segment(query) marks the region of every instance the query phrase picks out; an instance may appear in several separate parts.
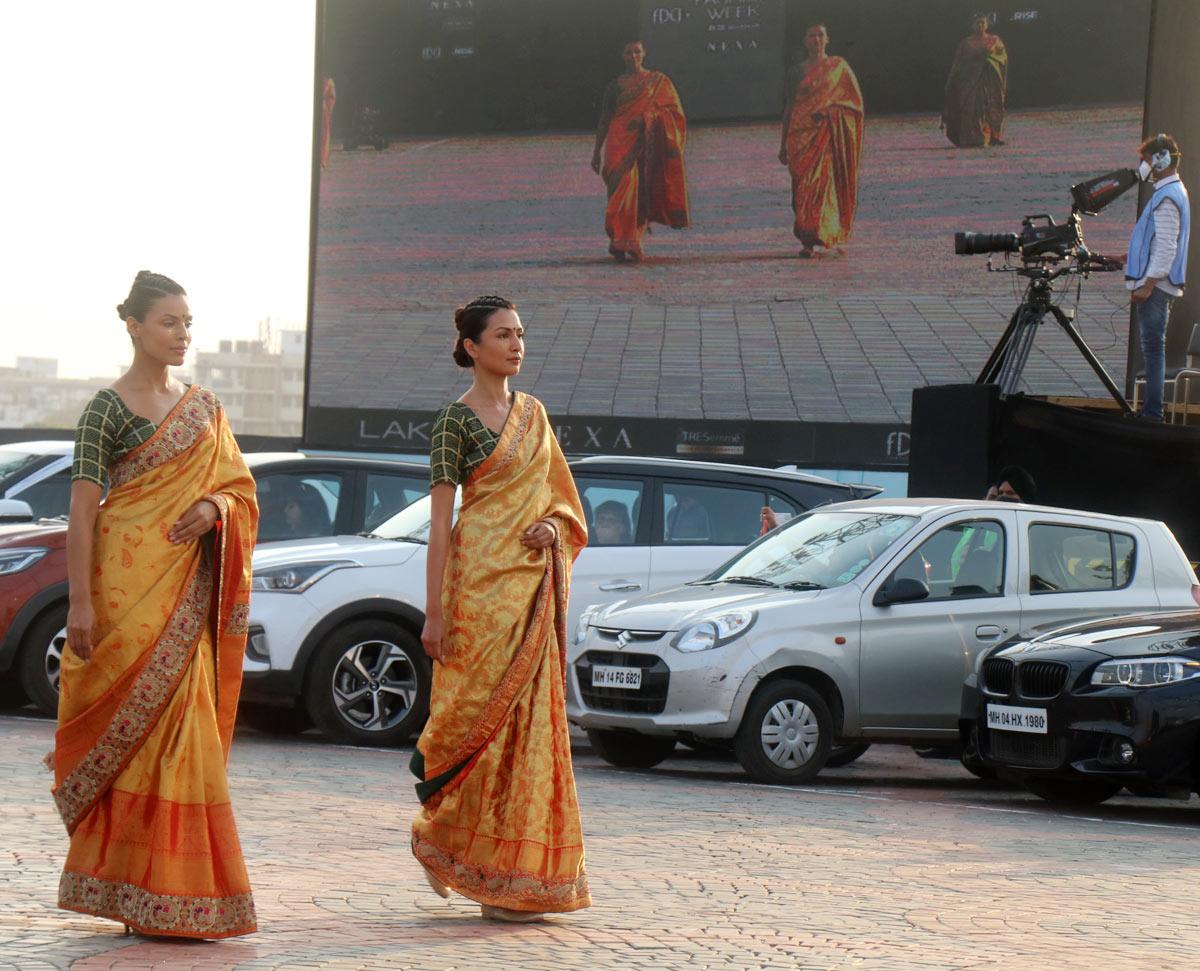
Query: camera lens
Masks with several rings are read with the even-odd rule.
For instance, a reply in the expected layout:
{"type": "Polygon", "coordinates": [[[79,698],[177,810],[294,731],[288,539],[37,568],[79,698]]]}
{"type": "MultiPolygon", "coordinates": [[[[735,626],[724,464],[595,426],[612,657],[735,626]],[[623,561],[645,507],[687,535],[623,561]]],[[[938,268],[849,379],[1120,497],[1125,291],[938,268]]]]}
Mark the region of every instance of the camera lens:
{"type": "Polygon", "coordinates": [[[977,255],[991,253],[1009,253],[1018,251],[1020,244],[1020,239],[1017,234],[1009,233],[990,233],[960,232],[955,234],[955,254],[960,255],[977,255]]]}

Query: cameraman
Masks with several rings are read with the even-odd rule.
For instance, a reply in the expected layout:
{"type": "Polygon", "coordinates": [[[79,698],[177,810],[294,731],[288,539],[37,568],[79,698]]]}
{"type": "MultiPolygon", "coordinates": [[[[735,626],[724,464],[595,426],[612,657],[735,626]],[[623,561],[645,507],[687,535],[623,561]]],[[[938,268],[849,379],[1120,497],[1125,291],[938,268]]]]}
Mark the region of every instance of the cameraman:
{"type": "Polygon", "coordinates": [[[1162,422],[1165,367],[1165,338],[1171,303],[1183,293],[1190,223],[1190,210],[1187,192],[1177,173],[1181,153],[1175,138],[1165,133],[1143,142],[1139,149],[1141,161],[1137,172],[1142,180],[1154,182],[1154,190],[1136,224],[1130,241],[1125,270],[1126,279],[1137,321],[1146,377],[1145,395],[1139,417],[1162,422]]]}

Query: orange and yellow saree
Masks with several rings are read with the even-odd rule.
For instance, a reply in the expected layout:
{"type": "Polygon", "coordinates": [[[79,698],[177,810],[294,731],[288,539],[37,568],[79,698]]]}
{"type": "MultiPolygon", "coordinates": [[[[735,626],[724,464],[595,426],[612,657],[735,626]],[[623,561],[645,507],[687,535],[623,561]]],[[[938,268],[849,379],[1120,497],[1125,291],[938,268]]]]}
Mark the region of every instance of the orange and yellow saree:
{"type": "Polygon", "coordinates": [[[601,173],[607,188],[605,227],[613,256],[629,255],[640,259],[642,240],[649,224],[655,222],[680,230],[690,224],[684,160],[686,140],[686,119],[676,88],[664,73],[649,70],[617,77],[605,95],[606,115],[612,115],[606,130],[601,173]]]}
{"type": "Polygon", "coordinates": [[[966,37],[958,46],[945,88],[945,104],[942,118],[947,138],[957,147],[976,147],[1000,143],[1006,107],[1008,60],[1006,47],[997,35],[989,34],[966,37]]]}
{"type": "Polygon", "coordinates": [[[857,79],[847,62],[841,57],[829,56],[810,67],[794,86],[787,119],[785,142],[788,168],[791,176],[794,217],[793,233],[808,249],[814,246],[833,247],[846,241],[850,235],[857,206],[858,174],[863,135],[864,105],[857,79]]]}
{"type": "Polygon", "coordinates": [[[92,600],[96,616],[92,657],[86,662],[64,651],[54,764],[56,805],[71,837],[59,892],[59,907],[120,921],[145,934],[216,939],[255,931],[255,913],[229,799],[225,768],[235,721],[247,627],[252,553],[258,516],[254,485],[215,395],[193,385],[149,439],[109,468],[111,491],[100,509],[95,532],[92,600]],[[171,544],[166,534],[178,517],[201,497],[211,499],[220,511],[219,527],[199,542],[171,544]]]}
{"type": "Polygon", "coordinates": [[[422,806],[413,824],[413,854],[440,882],[481,904],[534,912],[568,912],[590,905],[581,828],[565,711],[566,623],[571,563],[588,540],[582,508],[571,476],[541,403],[519,392],[495,449],[466,481],[446,567],[443,602],[449,657],[435,665],[429,718],[412,761],[422,806]],[[520,535],[533,521],[545,518],[557,524],[558,538],[552,548],[533,551],[521,545],[520,535]]]}

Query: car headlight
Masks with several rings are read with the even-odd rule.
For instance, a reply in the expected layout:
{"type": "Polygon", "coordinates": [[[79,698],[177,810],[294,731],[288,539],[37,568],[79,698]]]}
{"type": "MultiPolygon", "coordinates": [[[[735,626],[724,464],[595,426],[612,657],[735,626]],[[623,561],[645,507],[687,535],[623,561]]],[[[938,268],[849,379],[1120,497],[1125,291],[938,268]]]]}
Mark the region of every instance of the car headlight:
{"type": "Polygon", "coordinates": [[[588,629],[592,621],[604,606],[596,603],[585,607],[579,618],[573,642],[577,645],[582,643],[586,637],[588,629]]]}
{"type": "Polygon", "coordinates": [[[754,622],[757,616],[756,611],[742,610],[735,610],[699,622],[681,631],[671,642],[673,647],[682,652],[689,653],[707,650],[722,646],[745,633],[754,622]]]}
{"type": "Polygon", "coordinates": [[[1136,658],[1102,662],[1093,673],[1090,684],[1100,686],[1123,685],[1130,687],[1156,687],[1200,676],[1200,661],[1174,658],[1136,658]]]}
{"type": "Polygon", "coordinates": [[[301,593],[332,572],[342,569],[360,567],[359,563],[347,560],[296,564],[257,571],[253,574],[252,590],[270,592],[301,593]]]}
{"type": "Polygon", "coordinates": [[[26,547],[0,551],[0,575],[7,575],[19,573],[29,568],[38,562],[50,552],[49,548],[33,547],[26,547]]]}

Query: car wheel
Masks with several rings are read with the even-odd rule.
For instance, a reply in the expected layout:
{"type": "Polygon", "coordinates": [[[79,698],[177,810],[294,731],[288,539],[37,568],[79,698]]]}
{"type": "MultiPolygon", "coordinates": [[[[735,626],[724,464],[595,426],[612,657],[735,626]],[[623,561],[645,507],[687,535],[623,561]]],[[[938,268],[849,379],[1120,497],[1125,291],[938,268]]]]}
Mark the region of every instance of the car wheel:
{"type": "Polygon", "coordinates": [[[739,761],[749,776],[759,782],[778,784],[801,784],[814,778],[826,764],[832,747],[832,718],[827,704],[820,694],[809,685],[794,680],[781,680],[767,683],[750,701],[735,739],[735,751],[739,761]]]}
{"type": "Polygon", "coordinates": [[[237,721],[265,734],[297,734],[312,726],[312,720],[303,705],[285,706],[274,706],[249,703],[240,703],[237,721]]]}
{"type": "Polygon", "coordinates": [[[871,747],[870,743],[859,743],[833,746],[825,763],[826,767],[835,768],[843,767],[851,764],[859,758],[871,747]]]}
{"type": "Polygon", "coordinates": [[[650,768],[664,761],[675,749],[676,741],[673,737],[645,735],[637,732],[605,729],[587,729],[586,733],[590,744],[598,756],[611,765],[627,768],[650,768]]]}
{"type": "Polygon", "coordinates": [[[1106,782],[1081,779],[1055,779],[1025,778],[1022,783],[1030,792],[1049,802],[1066,806],[1096,805],[1105,801],[1118,793],[1122,786],[1106,782]]]}
{"type": "Polygon", "coordinates": [[[66,644],[66,629],[67,604],[54,606],[31,626],[24,639],[19,663],[21,684],[30,701],[43,713],[53,716],[57,715],[62,654],[66,644]]]}
{"type": "Polygon", "coordinates": [[[18,708],[24,706],[29,700],[20,682],[18,672],[12,671],[0,681],[0,707],[7,708],[18,708]]]}
{"type": "Polygon", "coordinates": [[[316,727],[329,738],[356,745],[385,746],[403,743],[425,722],[428,712],[431,677],[429,664],[418,640],[399,624],[383,620],[360,620],[335,629],[318,648],[308,672],[304,703],[316,727]]]}

